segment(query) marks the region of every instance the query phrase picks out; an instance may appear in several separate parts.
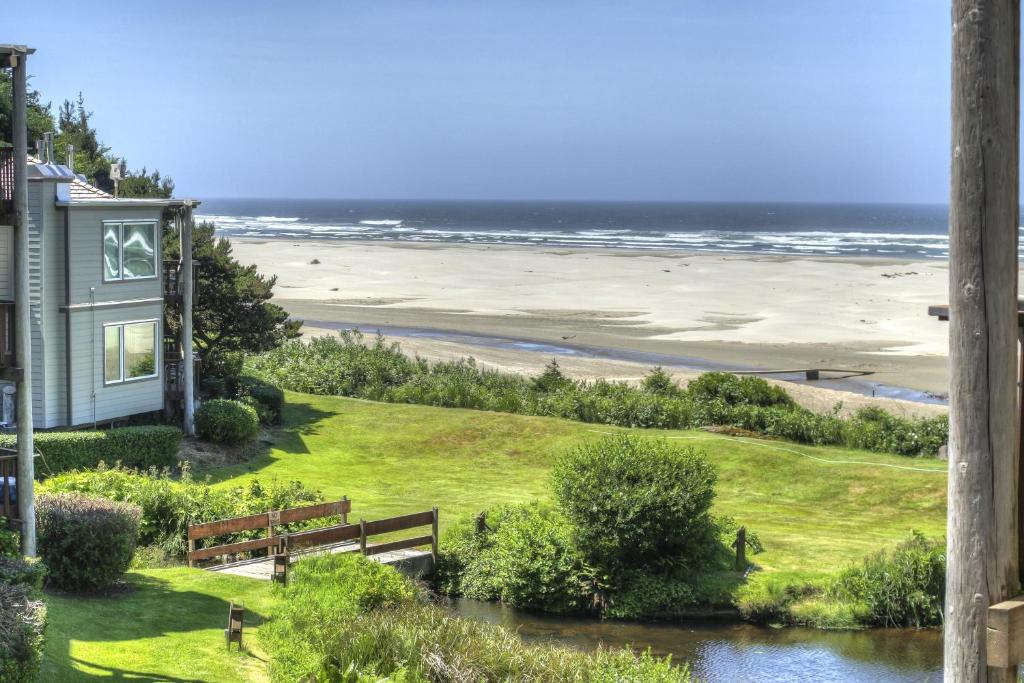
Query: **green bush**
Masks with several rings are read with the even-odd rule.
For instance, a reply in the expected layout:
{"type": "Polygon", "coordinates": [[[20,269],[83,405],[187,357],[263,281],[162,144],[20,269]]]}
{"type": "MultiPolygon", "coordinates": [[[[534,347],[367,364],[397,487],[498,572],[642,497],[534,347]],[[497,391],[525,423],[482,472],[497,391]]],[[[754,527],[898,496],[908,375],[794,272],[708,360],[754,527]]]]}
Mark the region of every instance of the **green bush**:
{"type": "Polygon", "coordinates": [[[236,351],[218,351],[214,350],[203,354],[202,359],[200,377],[200,388],[205,396],[214,397],[226,397],[234,394],[236,382],[242,372],[245,357],[244,353],[236,351]]]}
{"type": "Polygon", "coordinates": [[[665,575],[633,570],[620,580],[620,588],[609,597],[604,613],[608,617],[622,619],[641,619],[669,615],[683,608],[697,603],[692,577],[680,574],[671,574],[665,575]]]}
{"type": "Polygon", "coordinates": [[[0,562],[0,585],[26,585],[36,589],[41,589],[46,575],[45,566],[37,559],[28,559],[8,557],[1,557],[0,562]]]}
{"type": "Polygon", "coordinates": [[[195,414],[195,423],[197,434],[204,439],[224,444],[238,444],[255,438],[259,430],[259,416],[254,408],[239,401],[224,399],[210,399],[202,402],[195,414]]]}
{"type": "MultiPolygon", "coordinates": [[[[37,474],[47,476],[71,470],[95,468],[100,462],[111,464],[119,463],[126,467],[141,469],[152,467],[167,467],[176,465],[182,433],[180,429],[168,426],[150,425],[126,427],[95,431],[37,432],[34,436],[35,446],[42,455],[40,465],[36,469],[37,474]]],[[[0,435],[0,447],[14,448],[16,436],[12,434],[0,435]]]]}
{"type": "Polygon", "coordinates": [[[655,683],[684,683],[690,679],[685,668],[672,667],[669,660],[658,660],[647,654],[636,656],[627,650],[600,650],[592,654],[554,646],[528,645],[505,629],[455,617],[441,608],[420,604],[409,582],[392,569],[357,556],[335,555],[301,560],[292,572],[288,585],[281,589],[280,608],[260,633],[269,650],[273,682],[304,680],[312,676],[325,681],[373,681],[386,680],[420,683],[431,681],[534,681],[541,683],[571,681],[641,681],[655,683]]]}
{"type": "Polygon", "coordinates": [[[257,412],[261,423],[267,425],[277,424],[280,420],[284,404],[284,394],[282,390],[258,378],[246,376],[239,376],[236,381],[236,398],[251,405],[257,412]]]}
{"type": "Polygon", "coordinates": [[[37,680],[41,661],[46,623],[46,606],[38,597],[37,590],[26,584],[0,584],[0,681],[7,683],[30,683],[37,680]]]}
{"type": "Polygon", "coordinates": [[[916,533],[911,538],[890,551],[881,551],[865,559],[860,565],[847,568],[841,572],[829,590],[829,596],[841,600],[848,600],[865,605],[866,621],[869,625],[888,627],[924,627],[941,625],[945,583],[945,544],[916,533]]]}
{"type": "MultiPolygon", "coordinates": [[[[179,480],[172,479],[167,471],[152,471],[146,474],[118,468],[110,469],[102,468],[95,471],[66,473],[50,479],[44,484],[46,493],[78,493],[103,497],[112,500],[130,502],[140,506],[142,512],[139,528],[139,544],[146,546],[157,545],[170,555],[181,556],[187,551],[187,526],[192,524],[311,504],[324,500],[319,493],[305,488],[300,482],[272,480],[266,484],[255,478],[244,485],[227,488],[211,486],[194,481],[186,468],[179,480]]],[[[207,545],[253,539],[263,533],[258,530],[207,539],[207,545]]],[[[287,525],[285,529],[293,531],[319,524],[337,523],[336,517],[311,522],[287,525]]]]}
{"type": "Polygon", "coordinates": [[[581,555],[573,542],[571,529],[562,515],[549,507],[534,503],[501,507],[485,515],[485,526],[478,530],[476,520],[459,523],[447,532],[442,547],[440,582],[447,593],[482,600],[499,600],[509,605],[555,613],[581,612],[593,607],[593,579],[589,576],[581,555]]]}
{"type": "Polygon", "coordinates": [[[691,448],[674,446],[663,440],[646,439],[624,434],[599,439],[569,452],[556,462],[552,475],[553,491],[559,507],[572,524],[577,543],[591,564],[608,575],[616,576],[629,569],[668,570],[681,565],[694,566],[711,555],[716,548],[715,527],[710,513],[716,479],[715,469],[702,453],[691,448]]]}
{"type": "Polygon", "coordinates": [[[4,517],[0,515],[0,558],[9,557],[15,557],[20,555],[20,543],[19,534],[10,527],[10,522],[4,517]]]}
{"type": "Polygon", "coordinates": [[[711,425],[734,426],[771,436],[818,445],[833,444],[911,455],[934,455],[947,438],[948,426],[946,418],[906,419],[888,415],[882,427],[874,420],[840,418],[837,414],[819,415],[796,405],[783,389],[756,377],[741,377],[727,373],[707,373],[691,381],[685,390],[678,387],[668,374],[656,368],[637,387],[621,382],[598,381],[584,382],[567,378],[554,361],[535,379],[483,369],[470,359],[432,364],[405,356],[397,344],[388,344],[380,335],[369,345],[358,332],[347,332],[335,337],[318,337],[307,342],[291,341],[276,349],[246,359],[245,372],[281,388],[315,394],[349,396],[372,400],[550,416],[587,422],[631,427],[685,429],[711,425]]]}
{"type": "Polygon", "coordinates": [[[141,510],[137,505],[70,493],[40,495],[36,501],[38,548],[39,555],[46,568],[49,581],[59,588],[66,590],[94,590],[108,586],[119,578],[128,568],[136,547],[141,510]]]}

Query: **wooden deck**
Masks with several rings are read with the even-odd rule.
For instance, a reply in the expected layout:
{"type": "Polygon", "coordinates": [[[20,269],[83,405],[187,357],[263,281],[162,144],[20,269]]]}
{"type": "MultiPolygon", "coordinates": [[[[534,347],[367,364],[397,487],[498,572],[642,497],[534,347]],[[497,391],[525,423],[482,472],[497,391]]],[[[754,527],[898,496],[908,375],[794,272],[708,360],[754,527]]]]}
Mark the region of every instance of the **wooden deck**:
{"type": "MultiPolygon", "coordinates": [[[[430,550],[400,549],[367,556],[374,561],[393,566],[404,574],[417,578],[431,574],[433,570],[433,556],[430,550]]],[[[208,571],[219,572],[263,580],[271,580],[273,572],[273,556],[228,563],[209,567],[208,571]]],[[[289,555],[290,565],[308,556],[323,554],[354,553],[360,552],[360,544],[354,540],[341,543],[323,545],[289,555]]]]}

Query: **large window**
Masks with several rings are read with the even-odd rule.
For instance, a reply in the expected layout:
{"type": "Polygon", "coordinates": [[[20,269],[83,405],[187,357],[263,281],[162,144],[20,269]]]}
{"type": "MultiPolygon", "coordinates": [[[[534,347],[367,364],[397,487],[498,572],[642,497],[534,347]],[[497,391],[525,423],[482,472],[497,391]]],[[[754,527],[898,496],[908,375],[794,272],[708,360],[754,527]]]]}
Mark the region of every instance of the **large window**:
{"type": "Polygon", "coordinates": [[[156,277],[156,241],[157,235],[156,224],[152,222],[104,222],[103,227],[103,265],[105,281],[116,281],[156,277]]]}
{"type": "Polygon", "coordinates": [[[103,327],[104,347],[104,383],[110,384],[155,377],[157,376],[157,321],[152,321],[110,324],[103,327]]]}

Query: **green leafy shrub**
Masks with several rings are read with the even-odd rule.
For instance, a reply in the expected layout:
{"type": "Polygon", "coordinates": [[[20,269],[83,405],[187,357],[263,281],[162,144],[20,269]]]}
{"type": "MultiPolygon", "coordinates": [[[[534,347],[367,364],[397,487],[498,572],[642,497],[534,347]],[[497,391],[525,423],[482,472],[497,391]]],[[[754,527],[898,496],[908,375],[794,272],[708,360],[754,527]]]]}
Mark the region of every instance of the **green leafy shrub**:
{"type": "MultiPolygon", "coordinates": [[[[180,557],[187,551],[187,526],[192,524],[321,502],[323,498],[318,492],[307,489],[299,482],[272,480],[267,484],[255,478],[244,485],[227,488],[211,486],[194,481],[186,468],[179,480],[172,479],[168,471],[154,471],[144,474],[121,468],[101,468],[95,471],[66,473],[50,479],[44,484],[46,493],[79,493],[138,504],[142,511],[139,528],[139,544],[146,546],[158,545],[169,554],[180,557]]],[[[206,539],[207,544],[225,543],[255,538],[262,533],[258,530],[206,539]]],[[[320,524],[338,523],[335,517],[285,526],[292,531],[320,524]]]]}
{"type": "Polygon", "coordinates": [[[420,604],[410,583],[391,568],[368,561],[358,556],[330,555],[300,561],[292,572],[288,586],[281,588],[280,609],[260,633],[270,652],[272,681],[278,682],[304,680],[311,676],[327,681],[369,681],[388,680],[421,683],[432,681],[535,681],[541,683],[571,681],[641,681],[655,683],[684,683],[690,680],[686,669],[671,666],[670,660],[658,660],[647,654],[636,656],[627,650],[600,650],[592,654],[553,646],[529,645],[505,629],[455,617],[439,607],[420,604]]]}
{"type": "Polygon", "coordinates": [[[477,529],[477,520],[461,522],[446,532],[441,562],[440,581],[446,592],[481,600],[500,600],[509,605],[555,613],[581,612],[593,607],[593,581],[572,538],[572,531],[562,515],[549,507],[535,503],[501,507],[485,515],[483,528],[477,529]]]}
{"type": "Polygon", "coordinates": [[[254,408],[239,401],[224,399],[210,399],[202,402],[195,414],[195,422],[197,434],[204,439],[224,444],[238,444],[255,438],[259,430],[259,416],[254,408]]]}
{"type": "Polygon", "coordinates": [[[277,424],[280,420],[284,404],[284,394],[282,390],[258,378],[246,376],[239,376],[235,383],[236,387],[235,392],[237,399],[250,404],[257,412],[261,423],[267,425],[277,424]]]}
{"type": "Polygon", "coordinates": [[[137,542],[141,510],[137,505],[77,494],[65,493],[41,495],[36,502],[38,545],[39,556],[46,567],[49,581],[59,588],[66,590],[95,590],[109,585],[119,578],[129,567],[137,542]]]}
{"type": "Polygon", "coordinates": [[[46,575],[45,566],[36,558],[31,559],[8,557],[1,557],[0,562],[0,585],[26,585],[36,589],[41,589],[46,575]]]}
{"type": "Polygon", "coordinates": [[[791,608],[800,601],[818,596],[822,593],[821,587],[801,581],[792,581],[785,577],[773,578],[766,577],[759,582],[744,584],[737,593],[736,605],[744,619],[761,624],[785,624],[792,623],[791,608]]]}
{"type": "Polygon", "coordinates": [[[783,389],[756,377],[741,377],[727,373],[707,373],[691,381],[686,389],[678,388],[667,373],[654,369],[637,388],[622,382],[571,380],[553,361],[540,376],[532,379],[481,368],[471,359],[432,364],[405,356],[397,344],[388,344],[380,335],[369,345],[358,332],[347,332],[335,337],[318,337],[307,342],[289,341],[280,347],[246,359],[245,372],[281,388],[315,394],[349,396],[373,400],[540,415],[628,427],[685,429],[713,425],[732,426],[802,443],[821,445],[835,444],[910,455],[934,455],[947,438],[948,426],[946,418],[910,419],[888,416],[884,429],[868,420],[843,419],[836,414],[821,415],[797,406],[783,389]]]}
{"type": "MultiPolygon", "coordinates": [[[[174,466],[177,461],[182,432],[176,427],[156,425],[126,427],[94,431],[39,432],[34,435],[34,444],[42,455],[41,466],[37,466],[37,474],[50,475],[71,470],[94,468],[102,461],[110,464],[119,463],[126,467],[141,469],[174,466]]],[[[15,448],[15,434],[0,435],[0,447],[15,448]]]]}
{"type": "Polygon", "coordinates": [[[244,353],[237,351],[229,351],[213,350],[203,354],[200,376],[200,388],[205,396],[214,397],[226,397],[234,394],[236,382],[242,372],[245,357],[244,353]]]}
{"type": "Polygon", "coordinates": [[[7,683],[30,683],[37,680],[41,662],[46,624],[46,606],[38,596],[38,591],[28,584],[0,584],[0,681],[7,683]]]}
{"type": "Polygon", "coordinates": [[[0,558],[9,557],[14,557],[20,555],[20,545],[19,534],[11,528],[8,520],[4,517],[0,515],[0,558]]]}
{"type": "Polygon", "coordinates": [[[714,525],[710,513],[716,479],[715,469],[702,453],[691,448],[674,446],[663,440],[646,439],[624,434],[599,439],[570,451],[556,462],[552,475],[553,492],[559,507],[572,524],[575,536],[588,561],[601,571],[613,576],[634,568],[667,570],[683,564],[693,566],[713,553],[716,542],[714,525]]]}
{"type": "Polygon", "coordinates": [[[911,538],[890,551],[881,551],[865,559],[860,565],[850,567],[841,572],[829,590],[830,597],[850,600],[866,606],[866,621],[869,625],[889,627],[924,627],[941,625],[945,583],[945,547],[942,542],[925,538],[921,533],[915,533],[911,538]]]}
{"type": "Polygon", "coordinates": [[[682,608],[696,604],[696,596],[691,576],[672,574],[665,575],[633,570],[626,574],[619,582],[620,588],[609,597],[604,613],[607,617],[623,619],[640,619],[668,615],[682,608]]]}

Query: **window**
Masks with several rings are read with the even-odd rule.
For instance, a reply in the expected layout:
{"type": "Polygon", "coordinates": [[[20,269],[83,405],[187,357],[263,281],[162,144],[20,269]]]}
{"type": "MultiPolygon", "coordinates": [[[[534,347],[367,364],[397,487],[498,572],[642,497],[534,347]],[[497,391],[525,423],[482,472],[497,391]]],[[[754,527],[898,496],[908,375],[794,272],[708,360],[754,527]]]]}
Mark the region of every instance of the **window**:
{"type": "Polygon", "coordinates": [[[104,349],[104,384],[111,384],[147,378],[157,377],[156,353],[157,345],[157,321],[144,321],[105,325],[103,329],[104,349]]]}
{"type": "Polygon", "coordinates": [[[116,281],[156,277],[156,224],[152,222],[126,223],[114,223],[108,222],[103,224],[103,259],[104,281],[116,281]]]}

